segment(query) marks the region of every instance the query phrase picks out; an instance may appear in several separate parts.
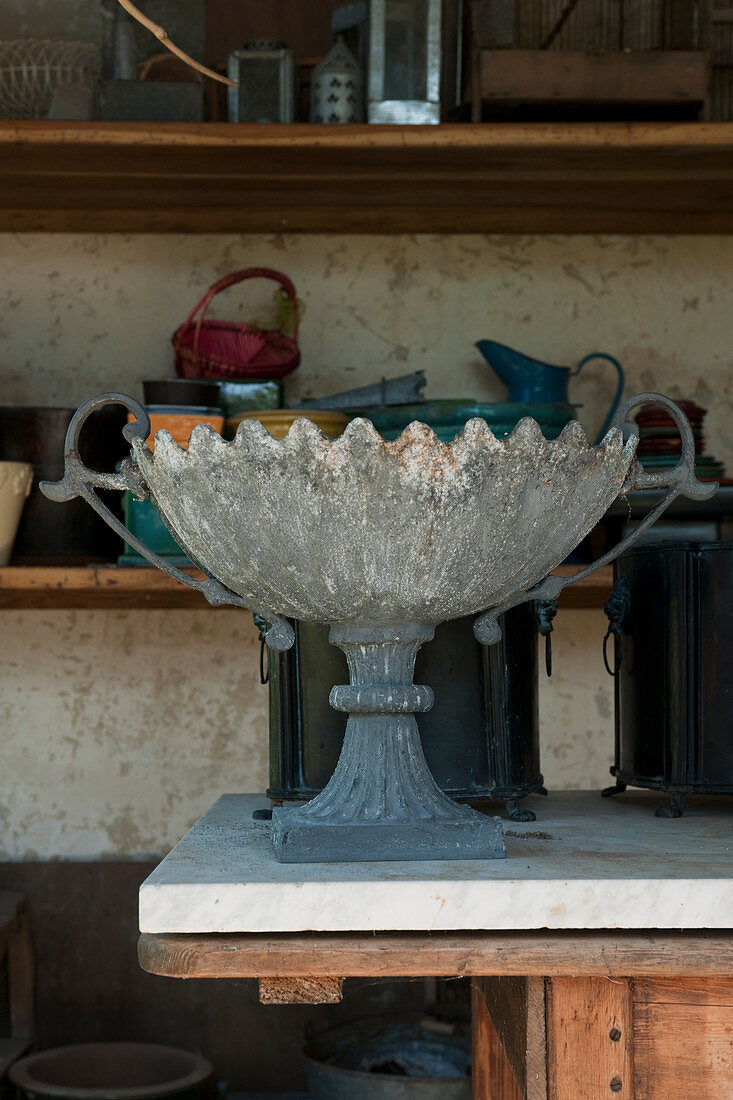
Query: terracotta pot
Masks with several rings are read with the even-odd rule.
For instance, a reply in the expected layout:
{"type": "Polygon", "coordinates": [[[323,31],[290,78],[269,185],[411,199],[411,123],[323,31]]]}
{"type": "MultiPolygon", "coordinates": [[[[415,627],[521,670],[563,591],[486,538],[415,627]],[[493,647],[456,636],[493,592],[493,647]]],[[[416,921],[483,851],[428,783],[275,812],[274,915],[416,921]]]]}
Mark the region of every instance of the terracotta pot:
{"type": "Polygon", "coordinates": [[[0,566],[6,566],[10,559],[15,538],[25,502],[30,492],[33,480],[33,468],[29,463],[0,461],[0,566]]]}
{"type": "Polygon", "coordinates": [[[156,1044],[123,1042],[83,1044],[39,1051],[25,1057],[9,1068],[8,1075],[18,1089],[20,1096],[35,1100],[39,1098],[57,1098],[61,1100],[156,1100],[163,1097],[176,1097],[180,1100],[198,1100],[202,1084],[211,1076],[212,1066],[205,1058],[190,1051],[156,1044]]]}
{"type": "MultiPolygon", "coordinates": [[[[176,406],[147,406],[146,410],[150,418],[151,430],[147,443],[152,452],[155,448],[155,435],[160,430],[167,430],[173,438],[182,448],[187,449],[192,431],[198,424],[207,424],[220,434],[224,427],[224,417],[219,409],[176,406]]],[[[132,422],[135,418],[128,413],[128,422],[132,422]]]]}
{"type": "Polygon", "coordinates": [[[338,438],[352,419],[339,411],[307,409],[303,410],[276,409],[247,411],[227,420],[227,431],[233,436],[243,419],[258,419],[272,436],[279,439],[283,439],[294,422],[297,418],[308,418],[326,435],[332,438],[338,438]]]}

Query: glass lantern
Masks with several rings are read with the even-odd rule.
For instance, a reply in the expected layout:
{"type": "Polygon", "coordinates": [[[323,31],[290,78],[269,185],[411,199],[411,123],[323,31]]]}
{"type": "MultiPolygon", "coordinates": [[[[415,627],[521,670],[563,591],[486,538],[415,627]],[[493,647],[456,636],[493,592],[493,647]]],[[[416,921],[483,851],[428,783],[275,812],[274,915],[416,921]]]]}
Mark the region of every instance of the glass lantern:
{"type": "Polygon", "coordinates": [[[251,123],[292,123],[294,118],[294,56],[292,51],[276,40],[259,39],[247,42],[243,49],[235,51],[229,55],[227,73],[229,78],[237,82],[236,86],[228,88],[228,113],[230,122],[251,123]]]}
{"type": "Polygon", "coordinates": [[[369,8],[369,60],[368,119],[370,123],[416,124],[436,124],[440,122],[441,12],[441,0],[371,0],[369,8]]]}

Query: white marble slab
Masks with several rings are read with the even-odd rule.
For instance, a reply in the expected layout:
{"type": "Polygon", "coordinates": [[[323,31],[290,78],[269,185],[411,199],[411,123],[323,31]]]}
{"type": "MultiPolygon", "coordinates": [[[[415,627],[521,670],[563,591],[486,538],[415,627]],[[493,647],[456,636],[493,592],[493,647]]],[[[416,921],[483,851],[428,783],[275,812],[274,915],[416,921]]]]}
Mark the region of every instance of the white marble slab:
{"type": "Polygon", "coordinates": [[[691,799],[682,819],[655,818],[653,810],[664,798],[632,790],[614,799],[602,799],[597,792],[560,792],[527,801],[537,812],[536,823],[504,822],[507,859],[478,861],[278,864],[269,841],[269,823],[252,820],[252,810],[269,804],[263,796],[226,795],[199,821],[145,881],[140,890],[140,930],[146,933],[207,933],[325,931],[560,929],[733,928],[733,799],[691,799]]]}

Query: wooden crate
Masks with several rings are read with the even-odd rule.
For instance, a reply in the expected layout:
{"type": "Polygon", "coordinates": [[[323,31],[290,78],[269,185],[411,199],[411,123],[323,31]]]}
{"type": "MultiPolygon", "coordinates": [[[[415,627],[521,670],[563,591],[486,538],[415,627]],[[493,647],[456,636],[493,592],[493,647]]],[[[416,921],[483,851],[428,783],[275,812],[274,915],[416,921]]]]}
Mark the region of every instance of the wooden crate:
{"type": "Polygon", "coordinates": [[[473,43],[478,48],[497,48],[579,50],[624,50],[703,49],[707,47],[708,26],[717,8],[729,8],[731,0],[720,0],[713,6],[710,0],[578,0],[570,7],[567,0],[470,0],[473,43]]]}
{"type": "Polygon", "coordinates": [[[708,115],[708,54],[702,51],[645,51],[636,53],[538,50],[496,50],[480,49],[474,54],[473,120],[478,123],[487,109],[494,115],[513,106],[540,105],[565,105],[570,112],[574,106],[647,107],[652,111],[661,108],[691,112],[701,119],[708,115]]]}
{"type": "MultiPolygon", "coordinates": [[[[710,59],[708,118],[718,121],[733,120],[733,0],[578,0],[569,8],[567,0],[470,0],[469,38],[473,49],[539,50],[557,52],[590,51],[707,51],[710,59]]],[[[466,54],[464,100],[471,98],[470,61],[466,54]]]]}

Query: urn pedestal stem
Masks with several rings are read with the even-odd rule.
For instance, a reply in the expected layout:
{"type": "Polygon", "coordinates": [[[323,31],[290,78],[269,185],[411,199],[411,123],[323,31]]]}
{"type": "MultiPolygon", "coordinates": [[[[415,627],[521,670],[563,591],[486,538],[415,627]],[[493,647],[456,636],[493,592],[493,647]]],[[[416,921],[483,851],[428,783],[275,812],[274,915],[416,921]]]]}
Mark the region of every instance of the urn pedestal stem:
{"type": "Polygon", "coordinates": [[[433,690],[413,683],[415,660],[420,646],[434,637],[431,625],[410,622],[387,624],[338,624],[331,629],[330,641],[345,652],[352,683],[333,687],[330,697],[332,707],[349,713],[343,748],[333,776],[322,792],[303,807],[280,807],[273,810],[272,838],[280,862],[315,862],[325,852],[335,861],[461,859],[501,857],[505,855],[501,822],[453,802],[439,789],[425,761],[415,714],[433,706],[433,690]]]}

